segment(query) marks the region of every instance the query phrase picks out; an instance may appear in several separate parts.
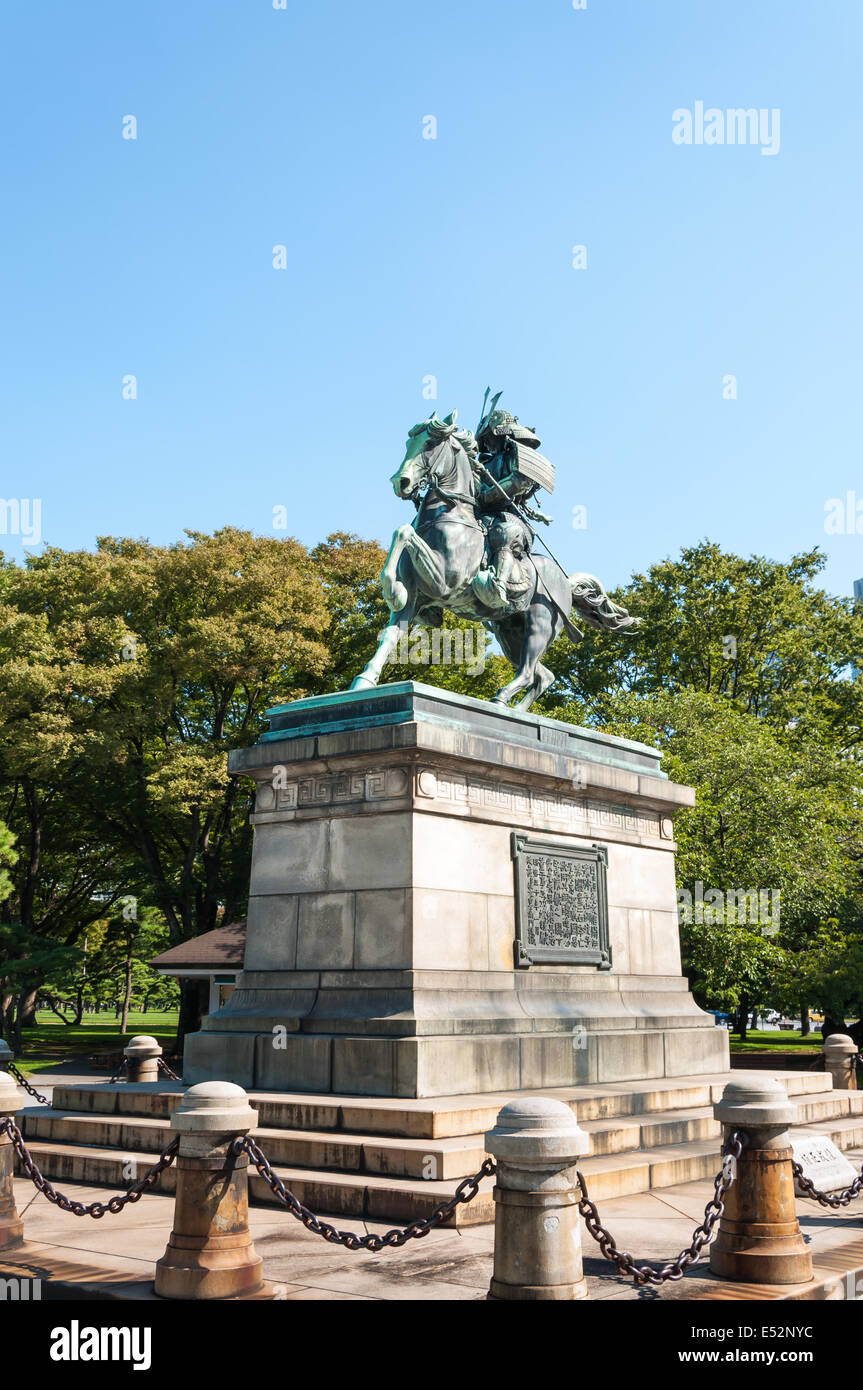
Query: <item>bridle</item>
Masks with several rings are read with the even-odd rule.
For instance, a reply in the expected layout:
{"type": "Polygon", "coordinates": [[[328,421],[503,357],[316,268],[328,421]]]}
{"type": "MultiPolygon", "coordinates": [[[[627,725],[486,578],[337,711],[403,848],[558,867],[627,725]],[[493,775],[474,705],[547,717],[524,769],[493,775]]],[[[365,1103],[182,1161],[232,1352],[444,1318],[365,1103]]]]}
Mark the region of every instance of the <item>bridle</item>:
{"type": "MultiPolygon", "coordinates": [[[[438,480],[438,459],[434,463],[428,460],[420,486],[414,494],[418,509],[427,499],[432,491],[445,503],[452,506],[460,503],[475,507],[476,499],[474,495],[445,489],[438,480]],[[418,497],[419,491],[424,487],[423,495],[418,497]]],[[[444,438],[437,447],[438,451],[442,451],[444,445],[449,444],[452,454],[461,446],[452,442],[449,438],[444,438]]]]}

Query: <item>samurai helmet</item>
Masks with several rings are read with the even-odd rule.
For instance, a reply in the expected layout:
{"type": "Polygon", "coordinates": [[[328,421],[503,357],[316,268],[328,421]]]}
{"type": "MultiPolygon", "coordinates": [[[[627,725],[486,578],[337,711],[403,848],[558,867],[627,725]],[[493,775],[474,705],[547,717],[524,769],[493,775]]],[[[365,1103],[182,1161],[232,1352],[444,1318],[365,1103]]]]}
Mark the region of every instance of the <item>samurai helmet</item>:
{"type": "Polygon", "coordinates": [[[541,441],[532,429],[519,424],[518,417],[505,410],[497,409],[497,404],[503,392],[499,391],[489,400],[491,388],[486,388],[480,422],[474,435],[482,452],[497,452],[504,444],[507,438],[511,438],[530,447],[537,448],[541,441]]]}

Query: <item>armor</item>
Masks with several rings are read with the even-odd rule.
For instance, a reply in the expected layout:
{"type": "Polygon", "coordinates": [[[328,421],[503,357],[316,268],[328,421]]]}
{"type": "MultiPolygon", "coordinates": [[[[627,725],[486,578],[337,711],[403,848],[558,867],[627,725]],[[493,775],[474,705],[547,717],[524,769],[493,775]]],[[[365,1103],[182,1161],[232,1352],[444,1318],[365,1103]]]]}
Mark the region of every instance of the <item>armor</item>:
{"type": "Polygon", "coordinates": [[[490,409],[486,412],[487,390],[481,420],[476,432],[478,485],[477,505],[487,536],[488,566],[480,571],[473,582],[473,591],[483,604],[498,613],[519,611],[530,599],[535,583],[535,570],[530,558],[534,535],[518,509],[534,521],[549,522],[550,518],[527,505],[541,486],[552,492],[554,484],[554,467],[539,451],[540,440],[533,430],[520,424],[517,416],[496,408],[501,392],[492,399],[490,409]]]}

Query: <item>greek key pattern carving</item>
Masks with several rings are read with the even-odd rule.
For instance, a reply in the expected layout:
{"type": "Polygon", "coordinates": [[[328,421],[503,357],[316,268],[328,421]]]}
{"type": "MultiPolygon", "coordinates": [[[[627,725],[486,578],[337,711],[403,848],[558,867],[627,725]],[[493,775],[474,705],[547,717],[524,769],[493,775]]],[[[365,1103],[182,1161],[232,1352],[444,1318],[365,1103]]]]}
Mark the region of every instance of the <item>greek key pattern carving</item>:
{"type": "Polygon", "coordinates": [[[615,805],[604,801],[539,790],[519,788],[508,784],[447,775],[426,769],[418,773],[417,792],[419,797],[470,808],[500,812],[514,818],[522,817],[543,824],[558,822],[562,828],[576,827],[581,833],[589,833],[592,827],[615,829],[643,836],[661,837],[660,818],[657,814],[646,814],[624,805],[615,805]]]}
{"type": "Polygon", "coordinates": [[[342,805],[361,802],[374,802],[403,797],[409,789],[410,780],[407,771],[401,768],[387,768],[372,771],[317,775],[288,780],[282,786],[276,773],[272,780],[259,783],[256,804],[257,811],[294,811],[300,809],[342,805]]]}
{"type": "MultiPolygon", "coordinates": [[[[616,829],[643,836],[670,835],[670,821],[660,830],[660,817],[603,801],[520,787],[494,781],[445,774],[425,767],[416,772],[415,790],[418,800],[487,812],[509,819],[589,834],[592,829],[616,829]]],[[[405,798],[411,785],[411,773],[406,768],[390,768],[304,776],[280,782],[277,769],[272,778],[258,783],[256,807],[257,812],[285,812],[405,798]]]]}

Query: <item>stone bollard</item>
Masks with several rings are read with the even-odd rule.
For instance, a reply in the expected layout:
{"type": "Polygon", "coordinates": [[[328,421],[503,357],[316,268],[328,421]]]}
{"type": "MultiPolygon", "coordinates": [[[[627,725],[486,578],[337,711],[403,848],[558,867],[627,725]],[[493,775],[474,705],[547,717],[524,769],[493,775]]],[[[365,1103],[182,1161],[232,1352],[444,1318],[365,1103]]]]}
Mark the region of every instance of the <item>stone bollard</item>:
{"type": "Polygon", "coordinates": [[[486,1151],[496,1159],[494,1264],[488,1299],[493,1300],[536,1301],[569,1301],[588,1298],[582,1263],[581,1219],[578,1207],[581,1195],[575,1167],[576,1159],[587,1151],[590,1143],[569,1107],[553,1099],[527,1097],[510,1102],[501,1109],[494,1128],[486,1134],[486,1151]]]}
{"type": "MultiPolygon", "coordinates": [[[[10,1138],[4,1134],[0,1136],[0,1250],[7,1250],[20,1246],[23,1242],[23,1225],[16,1208],[13,1188],[15,1155],[10,1138]]],[[[23,1094],[9,1075],[5,1072],[0,1072],[0,1118],[13,1117],[26,1103],[23,1094]]]]}
{"type": "Polygon", "coordinates": [[[791,1143],[787,1127],[797,1113],[780,1081],[755,1073],[743,1074],[725,1086],[721,1100],[714,1105],[714,1117],[722,1122],[725,1140],[735,1129],[746,1133],[747,1140],[737,1164],[737,1175],[725,1199],[726,1211],[720,1222],[718,1236],[710,1248],[710,1270],[719,1277],[757,1284],[782,1284],[803,1283],[813,1278],[812,1260],[801,1233],[796,1212],[791,1143]]]}
{"type": "Polygon", "coordinates": [[[856,1066],[857,1046],[848,1034],[831,1034],[824,1041],[822,1048],[825,1061],[825,1070],[832,1075],[832,1085],[834,1089],[845,1090],[857,1090],[856,1066]]]}
{"type": "Polygon", "coordinates": [[[8,1072],[9,1063],[13,1061],[14,1054],[4,1039],[0,1038],[0,1072],[8,1072]]]}
{"type": "Polygon", "coordinates": [[[165,1253],[156,1265],[155,1292],[165,1298],[194,1300],[229,1298],[255,1292],[262,1285],[262,1261],[255,1251],[248,1225],[248,1156],[244,1153],[232,1160],[227,1156],[231,1141],[255,1128],[258,1118],[241,1086],[226,1082],[204,1082],[188,1088],[171,1118],[171,1127],[180,1133],[175,1212],[172,1232],[165,1253]]]}
{"type": "Polygon", "coordinates": [[[126,1082],[155,1082],[159,1080],[158,1060],[162,1055],[162,1047],[153,1036],[140,1035],[132,1038],[130,1042],[124,1049],[124,1055],[127,1059],[126,1082]]]}

